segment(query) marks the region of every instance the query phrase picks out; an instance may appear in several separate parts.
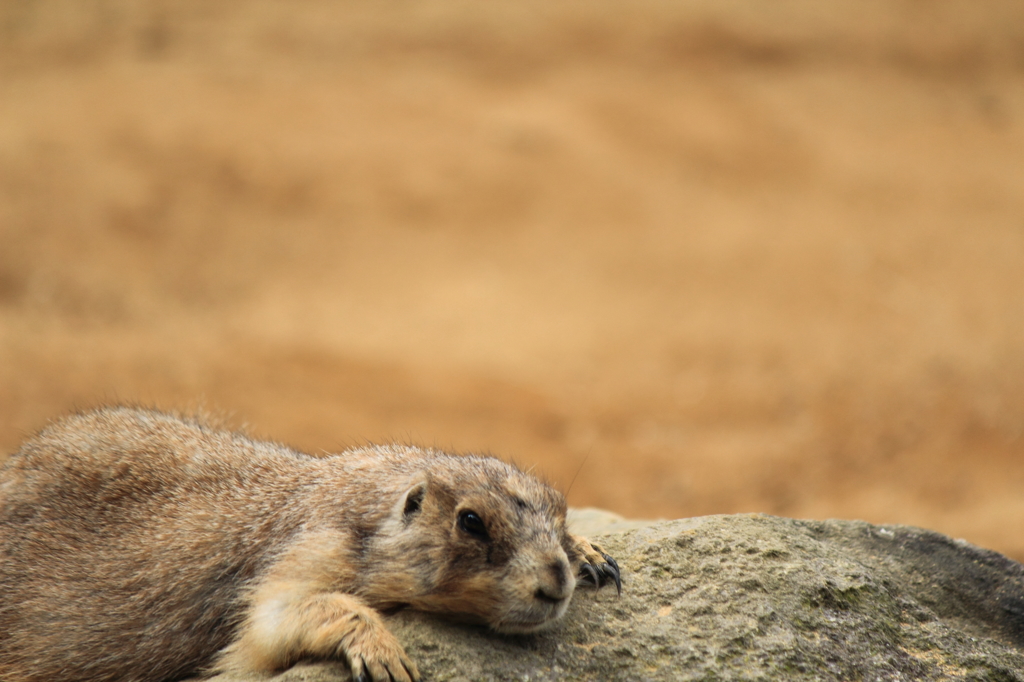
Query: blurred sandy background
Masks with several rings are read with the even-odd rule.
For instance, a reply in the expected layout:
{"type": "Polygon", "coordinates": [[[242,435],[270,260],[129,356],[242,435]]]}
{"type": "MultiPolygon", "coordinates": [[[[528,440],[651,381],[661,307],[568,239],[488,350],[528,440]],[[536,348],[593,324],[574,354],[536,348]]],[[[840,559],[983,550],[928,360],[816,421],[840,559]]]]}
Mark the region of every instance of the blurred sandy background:
{"type": "Polygon", "coordinates": [[[802,517],[840,517],[923,525],[1024,558],[1024,2],[630,0],[233,1],[5,0],[0,3],[0,453],[66,410],[121,400],[189,410],[205,407],[258,434],[318,452],[370,440],[395,439],[511,457],[569,491],[570,501],[644,518],[755,511],[802,517]]]}

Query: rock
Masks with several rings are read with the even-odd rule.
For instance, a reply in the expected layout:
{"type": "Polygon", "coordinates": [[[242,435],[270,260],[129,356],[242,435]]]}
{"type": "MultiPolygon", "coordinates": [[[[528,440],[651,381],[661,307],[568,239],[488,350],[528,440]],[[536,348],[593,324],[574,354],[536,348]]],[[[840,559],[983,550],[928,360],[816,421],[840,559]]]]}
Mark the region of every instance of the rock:
{"type": "Polygon", "coordinates": [[[619,533],[626,531],[650,526],[658,522],[653,520],[643,520],[627,519],[613,512],[596,508],[570,508],[567,515],[567,522],[571,532],[586,537],[619,533]]]}
{"type": "MultiPolygon", "coordinates": [[[[969,680],[992,682],[1024,681],[1024,567],[998,554],[926,530],[849,521],[803,521],[759,515],[705,517],[655,523],[600,539],[625,571],[622,597],[612,589],[579,588],[564,622],[551,631],[532,636],[510,637],[412,612],[401,612],[387,620],[430,682],[541,680],[969,680]]],[[[344,682],[349,676],[340,664],[303,664],[272,678],[273,682],[344,682]]],[[[220,676],[216,682],[239,682],[239,678],[220,676]]]]}

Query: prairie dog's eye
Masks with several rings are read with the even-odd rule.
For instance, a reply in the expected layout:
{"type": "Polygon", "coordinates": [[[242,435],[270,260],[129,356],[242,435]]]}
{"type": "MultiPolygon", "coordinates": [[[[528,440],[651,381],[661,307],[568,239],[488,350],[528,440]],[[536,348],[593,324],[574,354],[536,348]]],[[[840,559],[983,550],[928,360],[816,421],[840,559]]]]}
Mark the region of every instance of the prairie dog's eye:
{"type": "Polygon", "coordinates": [[[476,513],[470,510],[465,510],[460,513],[458,519],[458,525],[461,530],[478,539],[483,540],[488,540],[489,536],[487,532],[486,526],[480,516],[476,513]]]}

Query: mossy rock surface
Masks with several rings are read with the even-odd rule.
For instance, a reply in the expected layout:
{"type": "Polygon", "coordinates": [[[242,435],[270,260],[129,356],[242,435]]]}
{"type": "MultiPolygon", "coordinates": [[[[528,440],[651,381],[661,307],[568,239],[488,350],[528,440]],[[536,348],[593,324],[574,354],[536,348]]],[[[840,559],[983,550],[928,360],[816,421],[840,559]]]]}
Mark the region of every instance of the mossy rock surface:
{"type": "MultiPolygon", "coordinates": [[[[1024,567],[998,554],[929,531],[901,526],[878,526],[852,521],[803,521],[759,515],[733,515],[660,522],[603,536],[600,541],[624,569],[622,597],[613,588],[579,589],[564,621],[553,630],[535,636],[510,637],[405,611],[389,618],[389,624],[429,681],[616,680],[838,680],[969,680],[992,682],[1024,681],[1024,567]]],[[[271,679],[275,682],[340,682],[349,678],[343,664],[302,664],[271,679]]],[[[238,680],[222,675],[217,682],[238,680]]]]}

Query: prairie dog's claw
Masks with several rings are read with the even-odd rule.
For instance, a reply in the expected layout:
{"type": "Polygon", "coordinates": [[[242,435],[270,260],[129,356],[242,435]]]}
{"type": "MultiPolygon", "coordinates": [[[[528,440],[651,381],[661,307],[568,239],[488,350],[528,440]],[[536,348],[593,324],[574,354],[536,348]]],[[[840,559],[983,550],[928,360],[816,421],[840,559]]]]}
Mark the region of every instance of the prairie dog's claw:
{"type": "Polygon", "coordinates": [[[597,545],[585,538],[576,537],[576,546],[582,556],[582,560],[579,572],[580,578],[593,583],[595,587],[599,588],[608,583],[614,582],[618,594],[621,594],[621,570],[615,559],[606,553],[597,545]]]}
{"type": "Polygon", "coordinates": [[[618,570],[608,563],[602,563],[600,567],[604,575],[610,578],[614,581],[618,594],[621,595],[621,579],[618,570]]]}
{"type": "Polygon", "coordinates": [[[597,569],[591,563],[583,563],[581,566],[581,571],[582,577],[589,578],[595,587],[599,587],[601,583],[600,579],[600,575],[597,569]]]}

